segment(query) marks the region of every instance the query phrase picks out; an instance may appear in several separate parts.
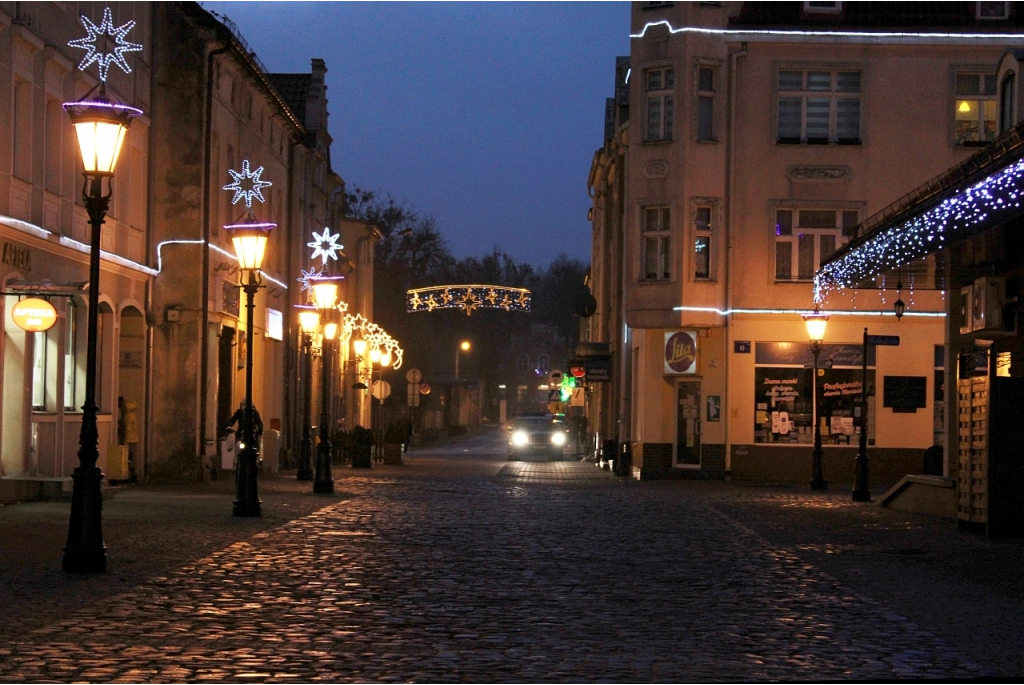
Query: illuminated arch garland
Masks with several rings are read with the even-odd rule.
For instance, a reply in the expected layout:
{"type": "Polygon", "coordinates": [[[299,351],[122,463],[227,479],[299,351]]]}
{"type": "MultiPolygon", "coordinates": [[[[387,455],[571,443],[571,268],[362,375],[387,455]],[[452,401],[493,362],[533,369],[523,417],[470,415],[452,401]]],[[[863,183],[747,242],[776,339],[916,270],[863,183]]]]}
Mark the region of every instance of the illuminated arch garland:
{"type": "Polygon", "coordinates": [[[468,316],[478,309],[501,309],[506,311],[529,312],[531,308],[531,294],[529,289],[490,285],[466,284],[468,285],[448,285],[407,290],[407,313],[445,309],[462,309],[468,316]]]}
{"type": "MultiPolygon", "coordinates": [[[[403,359],[403,351],[398,342],[378,325],[369,321],[361,314],[352,314],[344,313],[341,337],[343,344],[347,344],[353,334],[357,331],[361,333],[369,349],[374,347],[387,351],[391,354],[393,361],[390,368],[397,369],[401,367],[403,359]]],[[[347,305],[343,311],[347,310],[347,305]]]]}

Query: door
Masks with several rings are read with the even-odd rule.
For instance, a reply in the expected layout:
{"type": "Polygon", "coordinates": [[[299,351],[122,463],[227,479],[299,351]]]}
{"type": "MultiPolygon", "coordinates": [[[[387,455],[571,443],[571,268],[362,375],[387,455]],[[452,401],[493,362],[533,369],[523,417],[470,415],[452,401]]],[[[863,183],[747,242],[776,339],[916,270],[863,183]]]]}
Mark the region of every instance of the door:
{"type": "Polygon", "coordinates": [[[677,393],[676,438],[673,459],[673,466],[677,468],[700,468],[701,464],[700,449],[700,436],[701,428],[700,417],[701,399],[699,382],[680,382],[677,387],[677,393]]]}
{"type": "Polygon", "coordinates": [[[223,327],[219,338],[218,357],[218,363],[217,410],[216,414],[217,426],[216,433],[218,440],[222,437],[221,433],[233,414],[235,409],[232,402],[232,381],[235,370],[234,349],[235,329],[228,327],[223,327]]]}

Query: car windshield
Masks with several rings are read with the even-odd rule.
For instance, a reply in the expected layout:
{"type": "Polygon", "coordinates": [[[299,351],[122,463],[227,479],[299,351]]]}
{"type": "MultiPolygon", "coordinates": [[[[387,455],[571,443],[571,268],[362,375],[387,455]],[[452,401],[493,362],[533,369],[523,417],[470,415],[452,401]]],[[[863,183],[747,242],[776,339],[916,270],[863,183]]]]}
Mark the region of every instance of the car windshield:
{"type": "Polygon", "coordinates": [[[520,430],[533,431],[552,430],[559,426],[557,422],[550,418],[542,417],[531,417],[529,418],[519,418],[516,423],[516,429],[520,430]]]}

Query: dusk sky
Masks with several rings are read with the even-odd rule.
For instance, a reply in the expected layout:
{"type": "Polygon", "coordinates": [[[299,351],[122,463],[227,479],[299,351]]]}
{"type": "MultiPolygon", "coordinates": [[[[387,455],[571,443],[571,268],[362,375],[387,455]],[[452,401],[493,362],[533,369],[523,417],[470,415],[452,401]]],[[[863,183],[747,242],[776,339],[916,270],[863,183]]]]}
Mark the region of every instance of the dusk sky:
{"type": "Polygon", "coordinates": [[[510,2],[506,3],[206,2],[203,6],[228,15],[271,72],[308,72],[313,56],[326,60],[333,166],[349,186],[385,192],[427,214],[433,214],[457,257],[478,255],[497,247],[520,260],[544,267],[559,251],[589,262],[590,234],[586,181],[593,153],[602,144],[604,100],[613,94],[614,56],[629,54],[629,2],[584,3],[510,2]]]}

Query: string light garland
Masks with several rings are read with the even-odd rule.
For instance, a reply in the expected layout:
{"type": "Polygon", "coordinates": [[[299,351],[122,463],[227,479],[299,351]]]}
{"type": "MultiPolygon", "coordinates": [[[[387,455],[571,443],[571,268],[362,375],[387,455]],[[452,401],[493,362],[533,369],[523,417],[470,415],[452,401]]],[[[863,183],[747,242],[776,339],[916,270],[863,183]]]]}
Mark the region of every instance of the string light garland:
{"type": "Polygon", "coordinates": [[[350,338],[356,331],[360,332],[367,345],[367,349],[376,349],[388,352],[392,358],[391,368],[396,369],[401,367],[403,359],[403,351],[397,341],[378,325],[369,321],[361,314],[344,314],[341,336],[343,344],[347,344],[350,338]]]}
{"type": "Polygon", "coordinates": [[[630,33],[630,38],[635,39],[643,38],[649,30],[663,25],[670,34],[678,34],[719,35],[738,39],[746,37],[756,38],[761,36],[777,38],[784,37],[813,37],[829,39],[860,39],[866,41],[876,42],[880,39],[892,39],[896,41],[925,38],[955,41],[980,41],[987,44],[1017,43],[1023,37],[1019,34],[997,33],[963,33],[930,31],[920,32],[898,31],[855,31],[776,29],[733,29],[686,26],[682,27],[675,27],[667,20],[646,23],[639,33],[630,33]]]}
{"type": "Polygon", "coordinates": [[[242,163],[242,170],[238,172],[229,168],[228,172],[233,179],[232,183],[224,186],[223,190],[233,190],[235,194],[232,200],[232,205],[237,204],[240,200],[244,200],[246,207],[251,209],[253,199],[257,199],[260,203],[264,203],[265,199],[262,193],[262,188],[271,186],[272,182],[260,180],[264,170],[262,166],[251,172],[249,159],[245,159],[242,163]]]}
{"type": "Polygon", "coordinates": [[[1024,160],[1019,160],[911,219],[891,227],[822,266],[814,277],[814,302],[822,302],[829,291],[855,287],[860,283],[882,272],[894,270],[937,251],[946,245],[951,235],[984,222],[999,223],[1019,214],[1024,188],[1024,160]]]}
{"type": "MultiPolygon", "coordinates": [[[[813,313],[813,310],[805,309],[759,308],[735,308],[722,310],[714,307],[682,306],[677,306],[672,309],[678,311],[716,314],[722,316],[741,314],[762,315],[766,314],[777,315],[805,315],[813,313]]],[[[890,310],[837,310],[829,309],[827,314],[841,316],[895,316],[894,311],[890,310]]],[[[904,316],[931,318],[944,318],[947,314],[936,311],[907,311],[904,316]]]]}
{"type": "Polygon", "coordinates": [[[313,241],[308,243],[307,246],[315,249],[310,258],[314,262],[319,256],[322,260],[322,266],[326,267],[328,260],[332,260],[337,261],[339,251],[343,250],[344,246],[336,242],[340,237],[340,233],[331,235],[329,227],[324,227],[323,234],[312,233],[313,241]]]}
{"type": "Polygon", "coordinates": [[[459,309],[465,312],[468,316],[478,309],[500,309],[506,311],[527,312],[531,311],[531,294],[528,289],[491,285],[447,285],[407,290],[407,313],[430,311],[441,309],[459,309]]]}
{"type": "Polygon", "coordinates": [[[101,23],[97,26],[86,15],[80,15],[80,20],[87,32],[88,36],[68,41],[67,46],[87,50],[86,54],[77,69],[85,71],[92,63],[96,62],[100,80],[106,82],[110,65],[115,64],[127,74],[132,72],[124,56],[125,53],[142,51],[144,46],[126,40],[126,36],[136,24],[133,19],[119,27],[114,28],[111,7],[105,7],[101,23]],[[103,36],[109,36],[114,42],[112,53],[100,49],[101,44],[105,47],[107,42],[103,36]]]}

